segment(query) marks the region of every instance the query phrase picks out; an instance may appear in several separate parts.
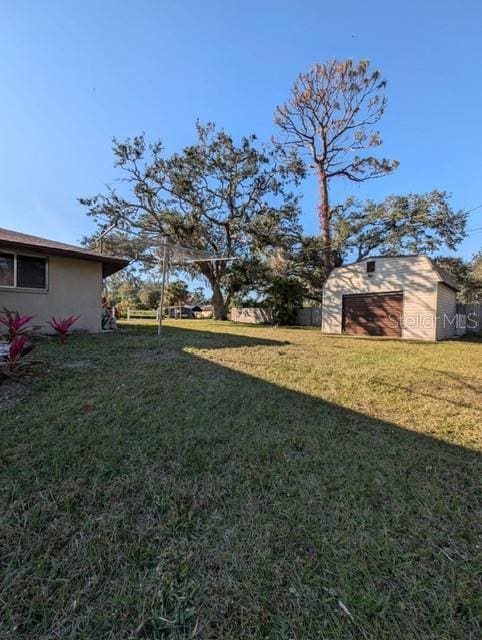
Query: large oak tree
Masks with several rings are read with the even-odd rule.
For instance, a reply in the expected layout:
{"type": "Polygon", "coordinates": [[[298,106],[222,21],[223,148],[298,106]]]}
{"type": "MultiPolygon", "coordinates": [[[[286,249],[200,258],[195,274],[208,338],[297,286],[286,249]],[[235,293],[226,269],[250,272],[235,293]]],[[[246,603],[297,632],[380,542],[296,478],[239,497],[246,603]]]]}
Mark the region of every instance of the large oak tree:
{"type": "Polygon", "coordinates": [[[349,257],[357,261],[371,255],[386,255],[424,253],[432,255],[444,247],[455,250],[465,236],[467,217],[467,213],[461,210],[455,210],[451,207],[448,192],[434,190],[425,194],[390,195],[380,202],[369,200],[360,203],[351,198],[344,204],[334,208],[332,215],[333,231],[333,244],[341,258],[349,257]]]}
{"type": "Polygon", "coordinates": [[[114,225],[128,233],[136,232],[149,251],[159,251],[165,236],[171,242],[206,251],[215,256],[227,257],[229,261],[198,262],[191,267],[209,282],[213,292],[214,315],[216,319],[226,319],[229,300],[239,279],[231,276],[237,272],[249,273],[249,268],[269,246],[279,246],[298,231],[298,200],[289,190],[289,182],[297,177],[293,166],[289,169],[278,161],[274,150],[258,148],[255,136],[243,137],[238,145],[224,130],[218,130],[210,123],[204,126],[197,123],[197,142],[166,158],[160,141],[149,145],[143,135],[121,142],[114,140],[113,148],[117,166],[124,174],[120,189],[109,188],[106,194],[81,199],[102,230],[114,225]]]}

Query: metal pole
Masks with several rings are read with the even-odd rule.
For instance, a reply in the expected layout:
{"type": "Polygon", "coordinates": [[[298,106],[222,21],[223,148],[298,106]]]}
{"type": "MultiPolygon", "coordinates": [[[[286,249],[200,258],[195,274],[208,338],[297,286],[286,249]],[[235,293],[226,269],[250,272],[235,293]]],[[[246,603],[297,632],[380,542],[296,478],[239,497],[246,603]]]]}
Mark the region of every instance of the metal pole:
{"type": "Polygon", "coordinates": [[[100,253],[103,254],[104,244],[103,240],[105,236],[113,230],[116,226],[116,224],[112,224],[96,239],[96,243],[100,244],[100,253]]]}
{"type": "Polygon", "coordinates": [[[161,292],[159,308],[158,323],[158,347],[160,350],[161,344],[162,320],[165,283],[167,266],[167,237],[165,237],[164,240],[163,258],[162,265],[162,275],[161,292]]]}

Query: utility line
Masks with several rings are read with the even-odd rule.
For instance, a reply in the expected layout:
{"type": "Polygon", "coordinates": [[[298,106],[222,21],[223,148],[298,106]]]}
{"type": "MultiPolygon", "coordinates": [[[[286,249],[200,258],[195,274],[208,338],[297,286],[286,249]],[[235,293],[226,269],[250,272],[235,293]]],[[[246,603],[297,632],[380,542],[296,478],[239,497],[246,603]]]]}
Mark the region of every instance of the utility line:
{"type": "Polygon", "coordinates": [[[465,211],[466,214],[467,212],[467,214],[479,209],[482,208],[482,204],[481,204],[477,206],[472,208],[472,209],[465,211]]]}

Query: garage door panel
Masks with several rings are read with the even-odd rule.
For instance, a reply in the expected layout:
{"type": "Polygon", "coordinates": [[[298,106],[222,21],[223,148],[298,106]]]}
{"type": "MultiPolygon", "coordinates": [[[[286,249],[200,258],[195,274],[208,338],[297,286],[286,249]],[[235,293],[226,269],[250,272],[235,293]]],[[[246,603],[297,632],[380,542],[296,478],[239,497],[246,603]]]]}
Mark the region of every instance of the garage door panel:
{"type": "Polygon", "coordinates": [[[399,292],[379,294],[359,294],[343,296],[343,331],[348,334],[359,335],[371,335],[397,337],[401,337],[401,319],[403,307],[403,294],[399,292]]]}

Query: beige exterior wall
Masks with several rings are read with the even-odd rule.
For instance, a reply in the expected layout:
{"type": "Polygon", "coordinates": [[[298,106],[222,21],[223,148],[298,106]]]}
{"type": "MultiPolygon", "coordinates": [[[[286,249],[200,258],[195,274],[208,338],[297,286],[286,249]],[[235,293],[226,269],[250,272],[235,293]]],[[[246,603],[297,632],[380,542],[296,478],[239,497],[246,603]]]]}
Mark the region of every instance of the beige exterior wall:
{"type": "MultiPolygon", "coordinates": [[[[12,289],[0,287],[0,308],[5,307],[11,310],[17,310],[22,314],[35,314],[34,324],[41,325],[41,331],[50,332],[50,327],[45,322],[53,317],[64,317],[72,315],[81,316],[72,329],[94,332],[101,332],[102,263],[58,256],[48,256],[48,291],[12,289]]],[[[29,254],[24,251],[18,252],[25,256],[29,254]]]]}
{"type": "Polygon", "coordinates": [[[436,327],[438,276],[433,269],[429,260],[423,256],[416,257],[384,258],[375,258],[376,266],[375,272],[370,278],[366,271],[366,261],[364,261],[336,269],[330,275],[325,285],[323,296],[322,332],[340,334],[342,330],[342,294],[404,292],[402,330],[402,338],[417,340],[436,340],[436,327]]]}
{"type": "Polygon", "coordinates": [[[456,335],[456,325],[457,321],[456,314],[456,295],[455,291],[447,286],[443,283],[439,281],[438,285],[437,308],[437,316],[436,339],[439,340],[447,339],[456,335]]]}

